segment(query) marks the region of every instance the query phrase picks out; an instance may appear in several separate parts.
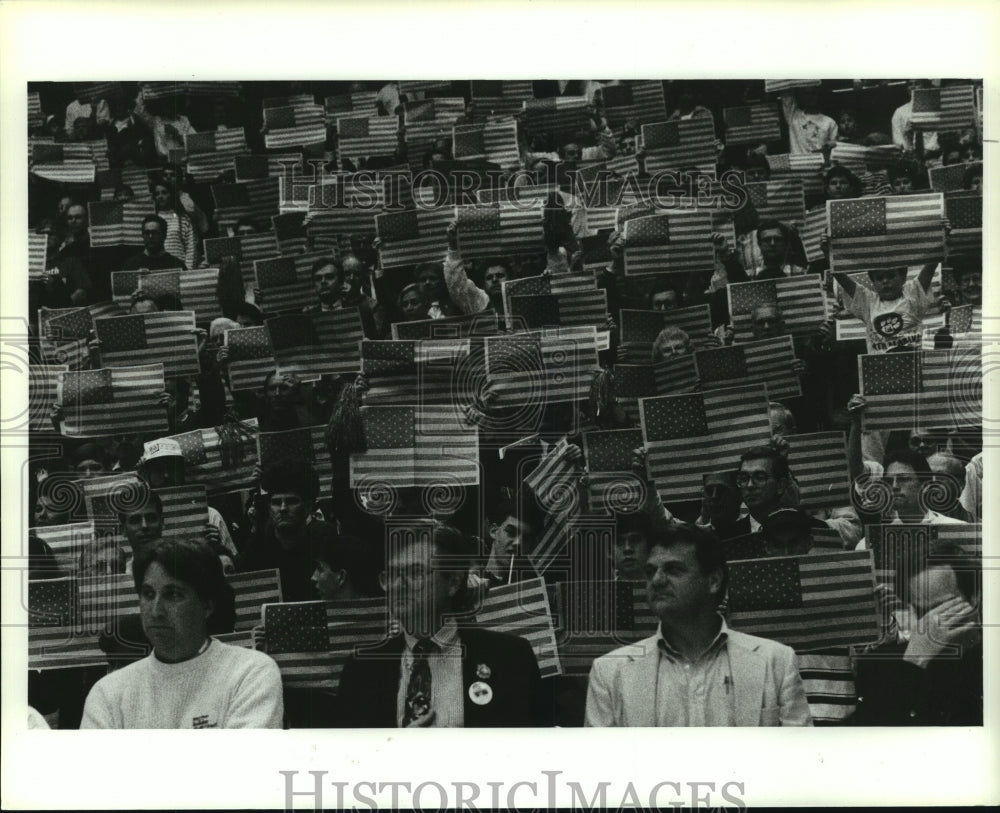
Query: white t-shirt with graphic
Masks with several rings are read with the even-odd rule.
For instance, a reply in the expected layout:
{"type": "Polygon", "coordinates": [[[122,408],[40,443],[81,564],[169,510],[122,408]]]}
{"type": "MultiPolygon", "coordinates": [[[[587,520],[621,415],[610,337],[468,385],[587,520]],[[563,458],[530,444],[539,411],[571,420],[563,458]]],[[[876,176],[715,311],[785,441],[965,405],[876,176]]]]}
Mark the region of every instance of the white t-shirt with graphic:
{"type": "Polygon", "coordinates": [[[922,341],[921,324],[924,316],[933,302],[933,298],[929,291],[924,290],[918,279],[914,278],[904,284],[901,295],[897,300],[882,301],[875,292],[861,285],[857,285],[853,297],[843,292],[844,302],[848,311],[862,320],[867,328],[867,353],[882,353],[898,347],[913,346],[918,350],[922,341]]]}

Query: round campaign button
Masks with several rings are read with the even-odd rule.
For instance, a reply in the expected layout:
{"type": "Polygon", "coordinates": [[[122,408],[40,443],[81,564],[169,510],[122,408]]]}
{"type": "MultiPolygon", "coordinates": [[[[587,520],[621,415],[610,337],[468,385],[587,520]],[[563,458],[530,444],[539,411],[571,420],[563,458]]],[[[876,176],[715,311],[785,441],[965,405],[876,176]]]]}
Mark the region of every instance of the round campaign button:
{"type": "Polygon", "coordinates": [[[493,691],[489,685],[481,681],[477,681],[470,686],[469,691],[469,696],[473,703],[480,705],[485,705],[492,701],[493,691]]]}

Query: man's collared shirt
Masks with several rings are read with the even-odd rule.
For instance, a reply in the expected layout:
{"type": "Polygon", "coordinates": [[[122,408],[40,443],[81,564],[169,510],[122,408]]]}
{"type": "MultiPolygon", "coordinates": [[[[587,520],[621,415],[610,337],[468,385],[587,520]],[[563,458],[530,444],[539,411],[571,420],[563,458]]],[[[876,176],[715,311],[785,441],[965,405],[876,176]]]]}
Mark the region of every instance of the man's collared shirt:
{"type": "Polygon", "coordinates": [[[720,629],[708,648],[693,661],[688,661],[667,642],[660,626],[657,633],[658,660],[655,704],[657,726],[691,727],[718,726],[733,726],[735,722],[735,695],[728,648],[728,628],[724,619],[720,619],[720,629]]]}
{"type": "MultiPolygon", "coordinates": [[[[430,727],[464,727],[464,706],[462,664],[462,650],[456,622],[449,618],[432,638],[438,649],[427,656],[431,674],[431,708],[436,712],[430,727]]],[[[407,689],[414,660],[413,647],[419,639],[404,631],[405,647],[401,661],[399,686],[397,694],[397,721],[401,726],[405,711],[407,689]]]]}

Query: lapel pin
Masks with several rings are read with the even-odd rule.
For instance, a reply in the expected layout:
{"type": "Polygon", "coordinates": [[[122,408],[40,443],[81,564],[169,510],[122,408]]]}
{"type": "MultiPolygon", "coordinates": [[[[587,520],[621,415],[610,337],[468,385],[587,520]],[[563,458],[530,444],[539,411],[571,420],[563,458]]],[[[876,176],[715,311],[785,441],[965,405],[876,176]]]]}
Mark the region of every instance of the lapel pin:
{"type": "Polygon", "coordinates": [[[477,681],[469,687],[469,696],[472,702],[477,705],[485,705],[492,701],[493,695],[493,690],[489,685],[481,681],[477,681]]]}
{"type": "Polygon", "coordinates": [[[489,666],[485,664],[478,664],[476,668],[476,673],[477,677],[481,680],[488,680],[491,676],[492,672],[489,666]]]}

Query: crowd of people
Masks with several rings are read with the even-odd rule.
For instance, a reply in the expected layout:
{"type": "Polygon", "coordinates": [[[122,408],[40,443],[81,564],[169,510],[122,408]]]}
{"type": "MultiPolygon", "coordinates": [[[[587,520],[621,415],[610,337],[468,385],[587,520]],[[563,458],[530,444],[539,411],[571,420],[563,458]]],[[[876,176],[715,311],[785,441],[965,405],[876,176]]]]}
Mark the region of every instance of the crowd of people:
{"type": "MultiPolygon", "coordinates": [[[[593,81],[477,82],[245,82],[164,90],[163,83],[32,83],[39,110],[30,135],[28,212],[32,239],[44,234],[46,259],[28,280],[34,371],[60,382],[35,404],[30,467],[31,583],[132,577],[139,605],[100,641],[107,663],[29,669],[29,703],[40,725],[64,728],[554,726],[976,725],[982,723],[982,615],[979,583],[951,537],[902,559],[890,580],[871,559],[879,633],[849,646],[815,649],[745,633],[729,621],[728,574],[736,561],[872,550],[871,526],[965,526],[975,556],[982,513],[982,427],[967,414],[881,429],[865,426],[877,389],[860,378],[859,357],[946,351],[975,343],[983,306],[981,246],[951,239],[970,227],[941,218],[940,250],[917,266],[837,270],[837,234],[806,235],[809,215],[839,201],[982,193],[981,118],[939,133],[926,128],[911,94],[966,86],[981,100],[981,82],[950,80],[791,82],[775,89],[760,81],[593,81]],[[283,179],[277,209],[220,218],[221,186],[248,193],[231,160],[218,174],[190,173],[195,135],[239,133],[237,156],[293,157],[295,177],[435,169],[448,179],[458,168],[501,179],[507,195],[538,196],[533,251],[478,252],[450,195],[437,243],[405,265],[384,260],[399,238],[375,224],[365,231],[319,230],[317,210],[291,199],[284,166],[266,165],[283,179]],[[611,228],[599,227],[576,181],[599,168],[613,181],[648,180],[657,152],[643,141],[644,125],[700,121],[712,127],[710,175],[758,185],[791,178],[802,186],[800,219],[782,221],[751,194],[714,211],[703,269],[634,271],[631,219],[663,214],[622,200],[611,228]],[[81,431],[67,383],[80,371],[128,369],[93,329],[66,338],[47,329],[48,319],[78,313],[91,324],[131,314],[153,342],[150,315],[193,311],[198,373],[167,376],[138,406],[161,421],[160,431],[133,432],[109,419],[107,432],[81,431]],[[619,630],[630,643],[591,653],[589,670],[542,675],[539,650],[523,637],[476,622],[475,609],[496,589],[537,580],[545,587],[555,631],[565,634],[575,609],[559,605],[560,585],[571,579],[644,584],[652,625],[619,630]],[[233,574],[277,570],[282,603],[323,601],[332,621],[365,602],[385,600],[385,632],[340,659],[333,688],[291,687],[263,627],[243,646],[217,639],[237,629],[233,574]],[[712,460],[682,456],[653,472],[648,399],[669,397],[678,425],[699,424],[690,400],[714,390],[757,383],[747,360],[756,347],[785,338],[792,348],[781,372],[795,394],[766,394],[766,431],[729,442],[712,460]],[[605,309],[587,322],[571,395],[553,384],[540,354],[529,403],[511,404],[491,340],[570,330],[571,293],[597,291],[605,309]],[[358,464],[417,444],[395,436],[421,429],[374,422],[380,408],[419,410],[450,407],[477,473],[456,487],[453,471],[411,450],[416,473],[406,478],[389,466],[381,484],[357,477],[358,464]],[[354,318],[363,336],[347,372],[313,374],[306,363],[281,363],[276,316],[316,325],[329,314],[354,318]],[[271,234],[275,238],[261,258],[305,256],[306,300],[274,310],[260,274],[248,273],[240,242],[271,234]],[[789,464],[800,437],[816,433],[840,433],[841,500],[809,502],[810,461],[789,464]],[[814,276],[823,314],[804,326],[796,311],[817,305],[770,294],[738,322],[732,285],[814,276]],[[487,144],[472,158],[454,154],[460,128],[513,122],[519,163],[500,163],[487,144]],[[339,116],[399,121],[391,152],[347,154],[339,116]],[[630,455],[613,469],[631,497],[596,501],[596,433],[618,432],[630,455]],[[444,403],[424,397],[441,379],[407,335],[465,348],[444,403]],[[100,201],[144,205],[131,236],[97,239],[91,214],[100,201]],[[161,492],[206,483],[207,509],[179,534],[161,492]],[[554,300],[555,322],[513,311],[513,284],[530,278],[554,300]],[[272,337],[253,387],[244,388],[236,340],[254,329],[272,337]],[[316,429],[310,447],[253,459],[255,435],[316,429]],[[739,352],[744,369],[721,379],[677,372],[725,347],[739,352]],[[88,490],[103,477],[133,484],[102,525],[88,490]],[[48,529],[96,521],[93,549],[65,554],[48,529]],[[268,149],[271,137],[305,123],[319,109],[326,138],[268,149]],[[574,561],[574,528],[611,529],[597,558],[574,561]],[[194,310],[183,281],[213,269],[212,313],[194,310]],[[767,135],[732,139],[737,125],[765,108],[775,114],[767,135]],[[412,137],[427,121],[419,111],[460,106],[425,143],[412,137]],[[85,145],[95,173],[83,183],[52,166],[71,166],[85,145]],[[541,99],[580,113],[547,126],[534,113],[541,99]],[[646,341],[625,332],[636,311],[663,322],[646,341]],[[182,434],[211,432],[219,448],[193,455],[182,434]],[[626,383],[641,370],[668,383],[637,395],[626,383]],[[247,476],[205,478],[205,453],[247,476]],[[142,282],[160,271],[179,271],[179,284],[165,292],[142,282]],[[701,491],[674,498],[670,480],[695,474],[701,491]],[[368,355],[365,347],[394,340],[397,355],[368,355]],[[227,236],[234,242],[217,258],[208,245],[227,236]],[[281,227],[289,213],[297,216],[294,242],[281,227]],[[951,187],[933,179],[952,166],[951,187]]],[[[672,192],[694,199],[697,174],[687,162],[673,168],[672,192]]]]}

